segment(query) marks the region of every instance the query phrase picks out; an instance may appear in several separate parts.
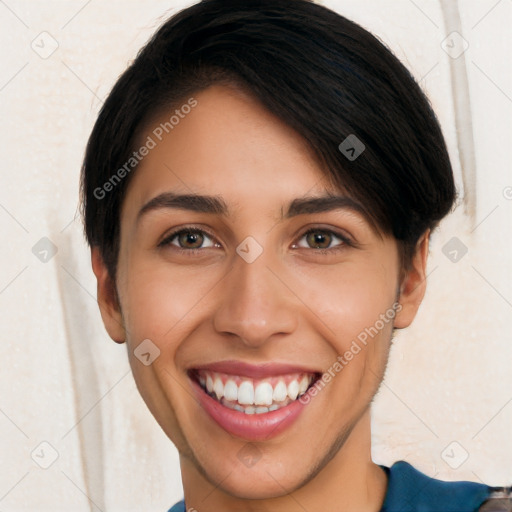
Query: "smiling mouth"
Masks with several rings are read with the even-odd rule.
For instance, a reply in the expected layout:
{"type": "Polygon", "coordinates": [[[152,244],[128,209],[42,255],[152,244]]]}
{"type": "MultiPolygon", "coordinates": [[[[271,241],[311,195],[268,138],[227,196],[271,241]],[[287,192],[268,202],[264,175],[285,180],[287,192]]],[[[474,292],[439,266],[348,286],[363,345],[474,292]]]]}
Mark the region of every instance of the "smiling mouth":
{"type": "Polygon", "coordinates": [[[236,375],[217,372],[202,369],[189,371],[189,375],[203,390],[208,395],[227,408],[249,415],[256,414],[263,414],[274,411],[287,406],[297,400],[309,390],[320,377],[320,373],[310,373],[302,372],[257,379],[236,375]]]}

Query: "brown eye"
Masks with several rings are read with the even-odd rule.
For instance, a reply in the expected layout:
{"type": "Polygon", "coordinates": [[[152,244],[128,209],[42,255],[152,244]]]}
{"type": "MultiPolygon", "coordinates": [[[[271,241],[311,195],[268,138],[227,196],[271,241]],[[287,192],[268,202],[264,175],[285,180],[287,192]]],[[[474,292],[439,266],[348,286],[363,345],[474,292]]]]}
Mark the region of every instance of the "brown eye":
{"type": "Polygon", "coordinates": [[[309,245],[313,247],[323,249],[328,248],[332,240],[332,236],[328,232],[322,231],[316,230],[318,231],[313,231],[306,234],[306,239],[309,245]]]}
{"type": "Polygon", "coordinates": [[[352,245],[350,240],[346,236],[328,229],[312,228],[303,234],[300,239],[299,243],[294,246],[296,247],[313,249],[320,252],[327,251],[331,252],[352,245]]]}
{"type": "Polygon", "coordinates": [[[183,231],[177,235],[177,237],[180,247],[185,248],[190,248],[195,249],[200,247],[204,240],[204,236],[201,232],[183,231]]]}
{"type": "Polygon", "coordinates": [[[204,231],[199,229],[181,229],[170,234],[161,241],[158,245],[160,247],[171,247],[179,249],[177,250],[190,251],[201,250],[201,249],[217,247],[219,245],[212,241],[212,237],[204,231]]]}

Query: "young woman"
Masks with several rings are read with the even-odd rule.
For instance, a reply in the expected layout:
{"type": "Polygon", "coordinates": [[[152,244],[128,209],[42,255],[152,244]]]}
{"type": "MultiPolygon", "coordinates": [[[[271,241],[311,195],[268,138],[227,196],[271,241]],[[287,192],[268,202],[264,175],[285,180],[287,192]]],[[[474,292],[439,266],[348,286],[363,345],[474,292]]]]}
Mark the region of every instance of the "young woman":
{"type": "Polygon", "coordinates": [[[225,511],[475,511],[490,497],[492,488],[480,483],[434,481],[402,460],[388,469],[371,460],[370,404],[383,378],[393,332],[411,324],[425,293],[425,271],[430,233],[453,206],[455,190],[449,158],[436,116],[412,76],[381,42],[361,27],[326,8],[304,0],[208,1],[188,7],[167,21],[119,79],[102,108],[88,144],[82,175],[82,206],[101,312],[107,331],[115,342],[126,342],[137,387],[158,423],[179,450],[185,499],[170,510],[225,511]]]}

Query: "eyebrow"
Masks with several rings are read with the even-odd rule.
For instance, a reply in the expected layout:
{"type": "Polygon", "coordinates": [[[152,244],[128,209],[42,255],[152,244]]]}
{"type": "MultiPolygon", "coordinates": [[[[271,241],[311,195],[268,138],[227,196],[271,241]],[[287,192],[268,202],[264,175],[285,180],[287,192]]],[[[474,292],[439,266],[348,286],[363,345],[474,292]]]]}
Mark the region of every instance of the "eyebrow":
{"type": "MultiPolygon", "coordinates": [[[[182,209],[196,212],[228,216],[229,212],[229,208],[227,204],[221,197],[217,196],[193,194],[178,194],[171,192],[165,192],[149,200],[139,211],[137,217],[137,223],[148,212],[164,209],[182,209]]],[[[347,209],[360,214],[369,220],[368,212],[362,206],[359,202],[348,196],[327,194],[322,196],[308,196],[294,199],[290,203],[285,214],[281,207],[281,220],[291,218],[299,215],[319,213],[340,209],[347,209]]]]}

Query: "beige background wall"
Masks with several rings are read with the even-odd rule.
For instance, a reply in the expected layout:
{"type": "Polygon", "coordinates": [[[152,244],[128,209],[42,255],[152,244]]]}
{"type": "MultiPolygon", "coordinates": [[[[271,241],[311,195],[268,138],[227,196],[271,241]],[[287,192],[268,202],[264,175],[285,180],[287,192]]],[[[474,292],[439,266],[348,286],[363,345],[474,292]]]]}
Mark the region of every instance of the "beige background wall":
{"type": "MultiPolygon", "coordinates": [[[[166,511],[182,494],[176,451],[158,427],[139,396],[129,370],[125,346],[115,345],[104,332],[95,298],[95,284],[76,211],[79,170],[85,143],[100,106],[120,72],[162,21],[187,3],[156,0],[70,1],[0,0],[0,138],[2,145],[0,165],[0,320],[1,332],[0,355],[0,511],[29,511],[166,511]]],[[[472,164],[476,168],[474,216],[465,215],[462,205],[443,224],[433,238],[427,296],[414,326],[396,337],[387,376],[374,406],[374,460],[387,465],[404,458],[429,475],[451,480],[466,479],[499,485],[512,484],[512,286],[511,253],[512,215],[512,174],[510,161],[512,105],[511,36],[512,4],[510,0],[432,0],[335,0],[322,2],[373,31],[399,55],[425,87],[439,116],[448,142],[462,193],[461,159],[470,185],[472,164]],[[465,42],[449,32],[456,29],[469,44],[461,57],[453,59],[465,42]],[[444,246],[455,236],[457,246],[444,246]]]]}

